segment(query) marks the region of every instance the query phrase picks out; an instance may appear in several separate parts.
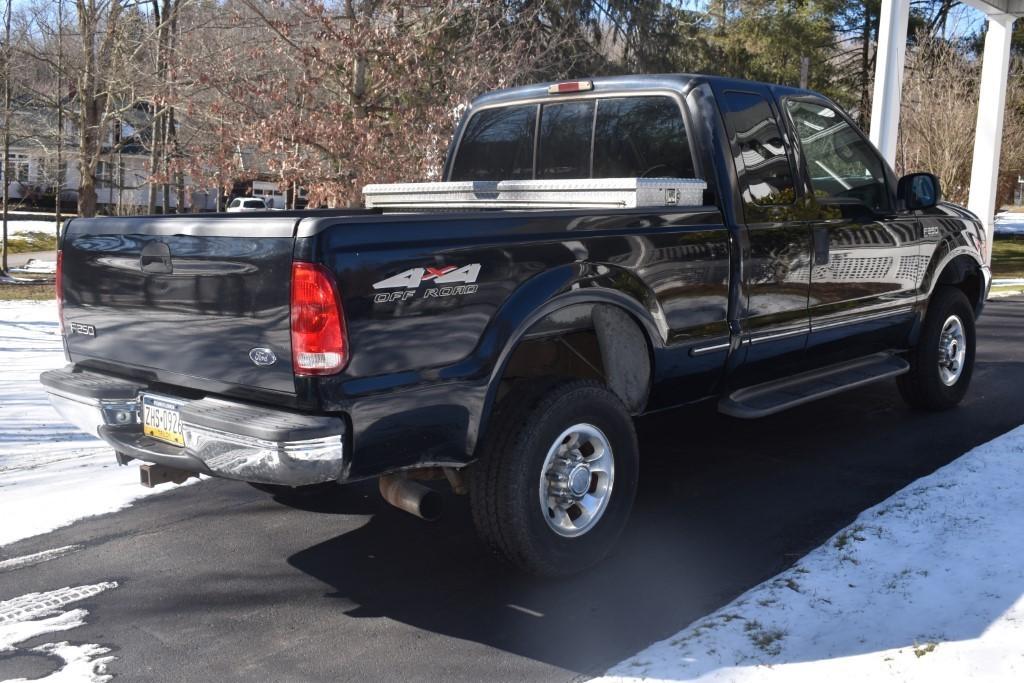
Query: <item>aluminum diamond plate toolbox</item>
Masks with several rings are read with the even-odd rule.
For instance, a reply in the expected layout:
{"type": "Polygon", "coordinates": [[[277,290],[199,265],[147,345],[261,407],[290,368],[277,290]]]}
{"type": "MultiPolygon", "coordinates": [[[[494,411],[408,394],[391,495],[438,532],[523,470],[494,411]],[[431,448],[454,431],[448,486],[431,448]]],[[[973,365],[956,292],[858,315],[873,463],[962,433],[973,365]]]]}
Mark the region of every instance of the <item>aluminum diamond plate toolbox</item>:
{"type": "Polygon", "coordinates": [[[514,209],[541,208],[627,208],[681,206],[702,206],[706,182],[697,179],[659,178],[607,178],[601,179],[473,181],[381,184],[366,185],[363,190],[366,207],[412,211],[419,209],[474,209],[491,208],[514,209]]]}

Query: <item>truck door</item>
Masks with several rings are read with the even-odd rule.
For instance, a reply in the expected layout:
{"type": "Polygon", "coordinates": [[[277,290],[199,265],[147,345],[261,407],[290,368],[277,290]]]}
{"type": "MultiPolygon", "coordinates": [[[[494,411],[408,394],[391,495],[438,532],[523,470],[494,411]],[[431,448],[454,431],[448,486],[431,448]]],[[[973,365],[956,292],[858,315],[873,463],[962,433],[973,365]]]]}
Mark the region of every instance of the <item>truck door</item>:
{"type": "Polygon", "coordinates": [[[790,367],[802,361],[809,328],[808,301],[810,282],[811,228],[799,211],[792,164],[772,100],[767,90],[745,85],[743,90],[725,89],[715,93],[730,141],[737,179],[737,190],[741,196],[747,245],[742,257],[742,302],[746,308],[739,313],[742,339],[742,361],[733,378],[736,385],[752,384],[786,374],[790,367]]]}
{"type": "Polygon", "coordinates": [[[920,273],[919,241],[920,227],[913,215],[895,213],[892,174],[879,154],[860,132],[836,107],[821,97],[786,97],[781,102],[800,148],[801,166],[806,182],[814,250],[810,289],[811,334],[808,343],[808,362],[824,364],[904,346],[913,323],[913,310],[920,273]]]}

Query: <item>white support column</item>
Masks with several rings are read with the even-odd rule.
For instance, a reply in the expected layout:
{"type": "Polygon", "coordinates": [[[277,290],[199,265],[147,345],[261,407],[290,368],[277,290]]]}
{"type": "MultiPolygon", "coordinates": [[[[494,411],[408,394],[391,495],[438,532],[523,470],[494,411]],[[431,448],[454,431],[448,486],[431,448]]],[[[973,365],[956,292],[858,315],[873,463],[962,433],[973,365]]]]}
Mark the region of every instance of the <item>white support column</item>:
{"type": "Polygon", "coordinates": [[[890,164],[894,165],[897,146],[901,93],[908,25],[910,0],[882,0],[876,59],[876,67],[873,94],[870,134],[871,140],[890,164]]]}
{"type": "Polygon", "coordinates": [[[1008,75],[1009,70],[1012,29],[1014,17],[1010,15],[994,15],[988,17],[979,94],[977,119],[968,208],[982,220],[988,234],[988,253],[985,258],[990,261],[994,226],[994,219],[1008,75]]]}

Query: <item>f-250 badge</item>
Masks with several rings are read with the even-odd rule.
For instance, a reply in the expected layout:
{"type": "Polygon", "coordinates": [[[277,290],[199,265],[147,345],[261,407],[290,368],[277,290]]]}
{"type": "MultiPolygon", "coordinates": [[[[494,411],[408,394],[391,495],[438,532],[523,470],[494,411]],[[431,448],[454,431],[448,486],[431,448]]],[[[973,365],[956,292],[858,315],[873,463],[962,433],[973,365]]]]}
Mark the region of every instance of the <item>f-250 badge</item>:
{"type": "Polygon", "coordinates": [[[374,294],[374,303],[387,303],[395,301],[404,301],[416,296],[423,284],[432,285],[423,291],[420,298],[426,299],[456,296],[475,293],[478,289],[476,282],[481,268],[481,264],[475,263],[461,267],[451,266],[412,268],[373,284],[374,290],[400,290],[374,294]]]}

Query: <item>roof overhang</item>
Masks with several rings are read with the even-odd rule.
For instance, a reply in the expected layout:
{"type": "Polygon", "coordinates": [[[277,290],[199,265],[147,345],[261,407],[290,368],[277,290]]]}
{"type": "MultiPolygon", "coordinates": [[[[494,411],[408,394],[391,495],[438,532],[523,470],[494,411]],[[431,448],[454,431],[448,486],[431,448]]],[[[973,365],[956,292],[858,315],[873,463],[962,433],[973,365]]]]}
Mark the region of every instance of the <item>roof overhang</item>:
{"type": "Polygon", "coordinates": [[[968,5],[988,15],[1011,15],[1016,17],[1020,17],[1024,16],[1024,0],[964,0],[964,4],[968,5]]]}

